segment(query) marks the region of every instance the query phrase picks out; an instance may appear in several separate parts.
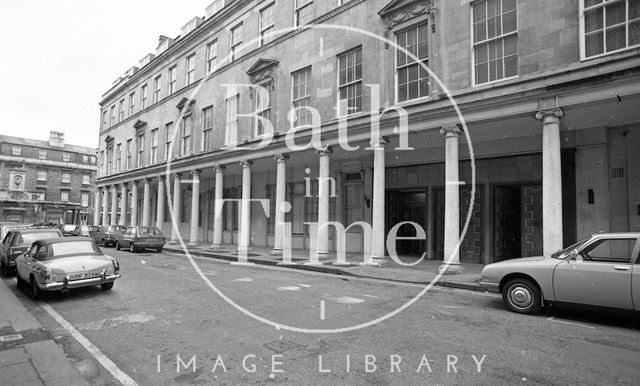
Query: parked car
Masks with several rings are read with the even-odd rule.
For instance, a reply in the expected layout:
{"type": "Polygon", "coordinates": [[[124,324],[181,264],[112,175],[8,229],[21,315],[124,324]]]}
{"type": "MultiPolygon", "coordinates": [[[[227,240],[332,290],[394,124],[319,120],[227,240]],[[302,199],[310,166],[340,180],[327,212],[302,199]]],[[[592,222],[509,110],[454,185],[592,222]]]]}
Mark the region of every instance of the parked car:
{"type": "Polygon", "coordinates": [[[28,251],[32,243],[38,239],[53,238],[63,238],[62,234],[57,228],[17,228],[9,231],[3,240],[0,249],[0,271],[6,275],[12,274],[15,270],[15,259],[20,255],[28,251]]]}
{"type": "Polygon", "coordinates": [[[28,252],[21,255],[16,259],[18,286],[30,288],[34,299],[40,298],[44,292],[63,290],[96,285],[100,285],[103,290],[111,290],[116,279],[120,277],[120,267],[118,261],[114,258],[103,254],[94,239],[87,237],[69,237],[39,240],[34,242],[28,252]]]}
{"type": "Polygon", "coordinates": [[[157,250],[158,252],[162,252],[164,244],[166,243],[166,239],[162,232],[156,227],[133,226],[126,229],[125,232],[117,236],[115,247],[118,251],[122,248],[128,248],[132,252],[149,248],[157,250]]]}
{"type": "Polygon", "coordinates": [[[63,236],[67,237],[70,236],[74,236],[74,232],[76,228],[76,225],[74,224],[61,224],[59,227],[60,231],[62,232],[63,236]]]}
{"type": "Polygon", "coordinates": [[[483,269],[479,284],[487,291],[502,293],[503,300],[507,308],[515,312],[529,314],[536,313],[544,304],[553,302],[582,304],[586,305],[640,311],[640,233],[609,233],[592,235],[562,250],[557,251],[550,256],[521,258],[490,264],[483,269]]]}
{"type": "Polygon", "coordinates": [[[19,229],[31,227],[31,224],[22,224],[14,222],[0,222],[0,240],[3,240],[7,233],[12,230],[15,229],[19,229]]]}
{"type": "Polygon", "coordinates": [[[88,225],[77,225],[73,233],[74,236],[87,236],[92,237],[93,233],[97,231],[99,227],[98,226],[88,225]]]}
{"type": "Polygon", "coordinates": [[[92,236],[97,243],[103,247],[107,247],[111,245],[115,245],[116,239],[118,235],[123,233],[127,228],[125,226],[115,225],[106,225],[98,227],[98,229],[92,236]]]}

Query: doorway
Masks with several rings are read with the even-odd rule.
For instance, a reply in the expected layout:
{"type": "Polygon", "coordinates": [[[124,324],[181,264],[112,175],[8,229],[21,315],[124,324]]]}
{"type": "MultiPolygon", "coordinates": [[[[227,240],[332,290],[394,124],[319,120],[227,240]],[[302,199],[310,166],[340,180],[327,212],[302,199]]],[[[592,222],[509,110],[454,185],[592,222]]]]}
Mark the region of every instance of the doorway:
{"type": "Polygon", "coordinates": [[[513,185],[499,185],[493,187],[494,221],[494,253],[495,261],[500,261],[515,258],[542,255],[542,184],[515,184],[513,185]]]}
{"type": "MultiPolygon", "coordinates": [[[[426,224],[427,214],[427,193],[425,188],[418,190],[396,190],[387,192],[386,203],[386,216],[387,222],[386,227],[387,235],[393,226],[406,221],[411,221],[420,225],[426,230],[428,229],[426,224]]],[[[426,251],[426,240],[398,240],[396,243],[396,250],[399,255],[410,256],[422,256],[426,251]]],[[[414,227],[408,224],[400,226],[396,234],[399,237],[416,237],[416,231],[414,227]]]]}

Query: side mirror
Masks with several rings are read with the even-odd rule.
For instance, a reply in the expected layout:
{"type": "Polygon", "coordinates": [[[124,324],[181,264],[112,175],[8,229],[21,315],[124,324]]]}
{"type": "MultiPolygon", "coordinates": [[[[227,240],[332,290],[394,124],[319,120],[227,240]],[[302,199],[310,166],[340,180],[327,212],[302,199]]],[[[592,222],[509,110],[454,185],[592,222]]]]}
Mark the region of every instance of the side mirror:
{"type": "Polygon", "coordinates": [[[571,251],[568,256],[567,261],[582,261],[582,258],[577,249],[575,249],[571,251]]]}

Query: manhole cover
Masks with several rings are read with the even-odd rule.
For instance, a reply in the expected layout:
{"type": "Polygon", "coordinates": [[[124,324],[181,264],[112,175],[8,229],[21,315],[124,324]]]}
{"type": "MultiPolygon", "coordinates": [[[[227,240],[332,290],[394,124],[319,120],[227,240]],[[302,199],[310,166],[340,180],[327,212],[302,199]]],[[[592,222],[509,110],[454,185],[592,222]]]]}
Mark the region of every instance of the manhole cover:
{"type": "Polygon", "coordinates": [[[277,353],[283,353],[288,350],[297,349],[301,347],[300,345],[294,342],[286,340],[275,340],[277,341],[270,342],[263,345],[264,347],[273,351],[277,353]]]}

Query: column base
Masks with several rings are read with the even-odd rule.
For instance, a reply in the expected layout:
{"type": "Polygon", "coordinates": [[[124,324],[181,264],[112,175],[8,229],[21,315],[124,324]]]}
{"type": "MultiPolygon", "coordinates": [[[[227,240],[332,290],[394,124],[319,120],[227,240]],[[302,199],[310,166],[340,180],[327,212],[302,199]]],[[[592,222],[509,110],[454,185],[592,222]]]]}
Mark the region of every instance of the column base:
{"type": "Polygon", "coordinates": [[[298,263],[291,261],[293,262],[284,262],[282,261],[275,264],[278,266],[293,266],[298,265],[298,263]]]}
{"type": "Polygon", "coordinates": [[[235,266],[251,266],[255,265],[255,263],[247,262],[241,262],[237,261],[239,262],[231,262],[230,265],[235,266]]]}
{"type": "Polygon", "coordinates": [[[278,248],[279,249],[274,248],[269,254],[272,256],[282,256],[283,252],[283,250],[278,248]]]}
{"type": "Polygon", "coordinates": [[[170,245],[174,245],[179,244],[179,240],[175,239],[176,240],[172,239],[167,243],[170,245]]]}
{"type": "Polygon", "coordinates": [[[460,263],[451,263],[449,264],[442,264],[440,265],[438,270],[440,274],[445,275],[449,275],[460,274],[464,272],[464,269],[460,263]]]}
{"type": "Polygon", "coordinates": [[[243,253],[247,253],[252,252],[252,248],[247,246],[238,246],[237,250],[238,254],[243,253]]]}
{"type": "Polygon", "coordinates": [[[222,245],[220,244],[213,244],[209,246],[209,249],[215,250],[219,250],[224,249],[222,245]]]}
{"type": "Polygon", "coordinates": [[[361,266],[369,266],[381,268],[385,267],[389,267],[391,264],[388,258],[383,256],[377,257],[373,257],[373,256],[358,264],[361,266]]]}
{"type": "Polygon", "coordinates": [[[190,242],[186,244],[187,248],[199,248],[201,247],[199,242],[190,242]]]}

